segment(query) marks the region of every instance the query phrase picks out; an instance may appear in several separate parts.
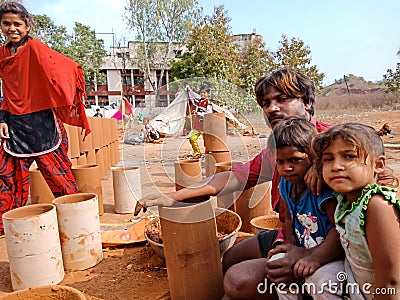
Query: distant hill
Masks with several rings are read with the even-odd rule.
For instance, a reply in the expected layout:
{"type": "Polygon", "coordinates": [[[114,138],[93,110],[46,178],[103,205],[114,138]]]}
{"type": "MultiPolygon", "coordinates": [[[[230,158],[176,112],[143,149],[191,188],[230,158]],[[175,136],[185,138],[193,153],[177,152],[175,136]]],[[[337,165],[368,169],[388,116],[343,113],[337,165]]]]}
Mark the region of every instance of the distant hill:
{"type": "Polygon", "coordinates": [[[370,81],[365,81],[363,77],[360,77],[350,74],[344,77],[344,78],[337,80],[332,84],[323,88],[322,91],[322,96],[328,96],[339,95],[337,96],[348,94],[369,94],[378,92],[384,89],[383,83],[374,83],[370,81]]]}

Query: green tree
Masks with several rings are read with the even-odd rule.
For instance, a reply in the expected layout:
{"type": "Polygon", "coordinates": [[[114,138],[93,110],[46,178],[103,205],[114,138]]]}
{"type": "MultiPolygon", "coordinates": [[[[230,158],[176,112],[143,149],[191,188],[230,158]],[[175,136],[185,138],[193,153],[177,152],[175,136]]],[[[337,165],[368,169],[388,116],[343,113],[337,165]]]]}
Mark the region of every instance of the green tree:
{"type": "MultiPolygon", "coordinates": [[[[400,92],[400,61],[397,65],[395,70],[389,69],[388,69],[386,74],[384,76],[383,74],[384,82],[384,83],[386,87],[386,91],[389,92],[400,92]]],[[[400,56],[400,48],[397,53],[398,56],[400,56]]]]}
{"type": "Polygon", "coordinates": [[[223,6],[215,7],[213,16],[205,16],[193,29],[189,37],[187,46],[188,51],[177,57],[178,59],[172,63],[170,71],[175,80],[180,79],[194,77],[204,77],[221,79],[236,84],[240,84],[240,77],[237,67],[240,61],[240,57],[236,51],[236,47],[233,43],[229,25],[230,20],[223,6]]]}
{"type": "Polygon", "coordinates": [[[257,59],[263,59],[259,62],[264,63],[265,53],[260,51],[262,42],[258,40],[248,45],[247,52],[252,57],[245,58],[240,52],[239,46],[235,44],[229,26],[230,19],[223,6],[214,7],[214,13],[210,16],[205,16],[193,29],[189,37],[187,45],[187,51],[180,55],[173,61],[170,72],[175,80],[189,78],[193,89],[200,88],[201,83],[208,83],[211,87],[211,98],[216,104],[231,106],[238,112],[250,111],[256,109],[257,105],[254,99],[252,88],[248,87],[253,83],[244,83],[249,79],[254,80],[258,73],[262,73],[258,67],[253,70],[247,70],[249,76],[245,75],[245,63],[248,67],[252,67],[257,64],[257,59]]]}
{"type": "Polygon", "coordinates": [[[301,40],[294,37],[289,40],[287,36],[282,35],[282,40],[279,42],[280,46],[276,52],[271,52],[273,59],[270,65],[269,71],[279,68],[286,67],[298,70],[312,79],[316,86],[317,91],[322,90],[322,82],[324,77],[324,73],[320,73],[316,65],[311,65],[311,51],[309,47],[301,40]]]}
{"type": "Polygon", "coordinates": [[[159,21],[161,26],[159,28],[159,40],[163,42],[159,48],[157,48],[161,62],[161,67],[162,67],[159,79],[158,87],[160,87],[162,83],[162,79],[166,68],[170,67],[171,63],[175,56],[170,54],[173,49],[174,44],[180,46],[186,39],[194,23],[196,23],[202,10],[198,6],[198,0],[176,0],[168,1],[162,0],[164,1],[157,1],[157,9],[159,21]]]}
{"type": "Polygon", "coordinates": [[[95,31],[90,29],[91,28],[78,22],[75,22],[73,37],[71,43],[64,54],[66,55],[76,62],[81,65],[84,71],[86,82],[90,84],[94,83],[95,80],[99,81],[103,79],[104,75],[100,71],[107,53],[104,49],[104,41],[96,38],[95,31]]]}
{"type": "Polygon", "coordinates": [[[246,90],[249,94],[253,94],[255,84],[259,78],[265,74],[270,62],[272,58],[268,51],[265,47],[265,44],[261,36],[257,35],[252,35],[252,39],[245,43],[243,49],[240,49],[239,56],[240,54],[240,62],[238,67],[240,75],[241,81],[243,83],[242,88],[246,90]]]}
{"type": "Polygon", "coordinates": [[[65,26],[56,26],[52,19],[46,15],[42,15],[38,14],[39,15],[33,15],[33,18],[37,26],[32,30],[31,35],[35,38],[39,39],[53,49],[61,53],[66,53],[68,50],[68,46],[72,40],[72,36],[68,34],[65,26]]]}
{"type": "Polygon", "coordinates": [[[161,86],[165,70],[170,66],[171,62],[174,57],[171,53],[174,49],[174,44],[180,46],[187,36],[192,25],[199,15],[200,11],[197,0],[128,0],[125,9],[126,18],[125,19],[128,26],[137,33],[137,38],[141,44],[138,50],[137,57],[137,62],[146,79],[153,83],[150,79],[150,75],[151,69],[156,67],[161,70],[157,85],[152,87],[155,89],[161,86]]]}
{"type": "Polygon", "coordinates": [[[154,54],[150,47],[151,44],[157,41],[157,18],[155,17],[156,5],[155,1],[149,0],[128,0],[125,9],[125,21],[130,28],[137,33],[137,40],[141,43],[141,47],[138,50],[138,56],[137,58],[140,69],[143,71],[145,79],[152,83],[152,80],[150,79],[151,73],[150,61],[154,60],[154,54]]]}
{"type": "Polygon", "coordinates": [[[397,65],[395,70],[389,69],[388,69],[386,74],[383,75],[384,81],[386,88],[385,90],[388,92],[400,92],[400,61],[397,65]]]}

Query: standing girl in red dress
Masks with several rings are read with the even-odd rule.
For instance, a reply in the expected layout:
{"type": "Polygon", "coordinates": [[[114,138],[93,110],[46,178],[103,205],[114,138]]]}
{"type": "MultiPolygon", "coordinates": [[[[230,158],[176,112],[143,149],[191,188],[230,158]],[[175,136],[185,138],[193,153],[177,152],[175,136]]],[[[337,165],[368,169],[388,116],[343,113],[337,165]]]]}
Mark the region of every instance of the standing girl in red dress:
{"type": "Polygon", "coordinates": [[[34,160],[55,197],[78,192],[77,185],[71,171],[71,163],[67,155],[68,141],[63,122],[84,128],[87,135],[90,131],[84,108],[83,98],[85,94],[85,82],[82,69],[79,65],[63,55],[51,49],[39,41],[31,38],[28,34],[34,25],[34,21],[28,12],[21,4],[11,1],[0,4],[0,22],[1,30],[8,40],[6,44],[0,47],[0,75],[2,79],[3,99],[0,109],[0,216],[0,234],[3,233],[2,215],[9,210],[26,205],[29,192],[29,169],[34,160]]]}

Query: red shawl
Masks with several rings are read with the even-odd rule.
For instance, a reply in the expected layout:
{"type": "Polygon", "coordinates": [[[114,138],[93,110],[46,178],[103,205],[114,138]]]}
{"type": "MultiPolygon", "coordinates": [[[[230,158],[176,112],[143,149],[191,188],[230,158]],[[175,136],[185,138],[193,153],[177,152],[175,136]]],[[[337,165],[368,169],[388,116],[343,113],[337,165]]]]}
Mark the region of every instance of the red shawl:
{"type": "Polygon", "coordinates": [[[63,122],[72,125],[84,128],[86,136],[90,131],[89,124],[85,112],[85,107],[83,101],[85,94],[85,82],[82,67],[75,62],[63,55],[53,50],[38,40],[31,39],[13,56],[10,55],[10,51],[6,44],[0,47],[0,75],[3,81],[3,87],[4,97],[0,108],[15,115],[21,115],[46,109],[53,108],[58,118],[63,122]]]}

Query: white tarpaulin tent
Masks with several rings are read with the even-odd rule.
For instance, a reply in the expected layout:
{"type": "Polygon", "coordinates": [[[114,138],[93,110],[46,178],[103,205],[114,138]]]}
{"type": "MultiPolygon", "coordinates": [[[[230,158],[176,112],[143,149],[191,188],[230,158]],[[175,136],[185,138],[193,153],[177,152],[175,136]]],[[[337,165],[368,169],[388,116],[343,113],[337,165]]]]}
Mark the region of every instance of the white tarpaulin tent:
{"type": "MultiPolygon", "coordinates": [[[[201,98],[198,94],[192,91],[188,85],[162,112],[150,121],[150,125],[154,127],[157,131],[163,134],[171,136],[181,134],[184,128],[187,117],[191,117],[190,111],[187,106],[194,101],[194,98],[201,98]]],[[[249,127],[238,121],[236,117],[229,111],[213,103],[212,102],[213,108],[216,112],[224,112],[229,121],[229,123],[234,125],[238,129],[244,129],[249,127]]]]}

